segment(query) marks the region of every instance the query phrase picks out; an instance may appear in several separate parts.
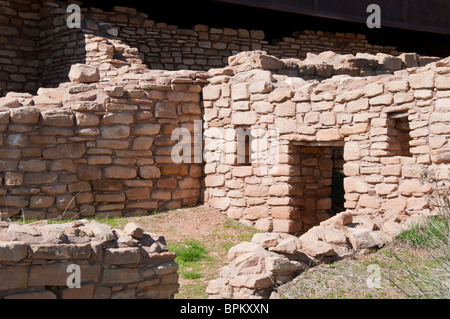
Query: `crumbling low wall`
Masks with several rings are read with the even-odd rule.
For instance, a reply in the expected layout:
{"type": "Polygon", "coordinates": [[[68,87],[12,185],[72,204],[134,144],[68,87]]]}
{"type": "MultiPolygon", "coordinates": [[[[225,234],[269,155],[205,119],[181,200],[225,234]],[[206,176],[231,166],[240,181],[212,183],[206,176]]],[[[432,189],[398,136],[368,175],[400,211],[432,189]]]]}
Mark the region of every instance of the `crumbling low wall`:
{"type": "Polygon", "coordinates": [[[228,255],[229,264],[223,267],[219,273],[218,278],[210,281],[207,290],[210,299],[256,299],[281,298],[277,293],[277,286],[287,283],[304,271],[319,264],[332,262],[349,257],[355,257],[381,247],[389,240],[393,234],[378,230],[371,230],[365,227],[359,216],[346,213],[341,213],[312,228],[300,237],[287,234],[273,233],[256,233],[250,242],[243,242],[230,248],[228,255]]]}
{"type": "Polygon", "coordinates": [[[131,299],[137,298],[156,299],[172,298],[178,290],[178,265],[173,261],[177,255],[168,251],[163,235],[145,233],[142,229],[133,223],[126,225],[123,231],[112,229],[109,225],[81,220],[64,224],[48,224],[42,222],[26,225],[0,222],[0,299],[116,299],[120,298],[131,299]]]}

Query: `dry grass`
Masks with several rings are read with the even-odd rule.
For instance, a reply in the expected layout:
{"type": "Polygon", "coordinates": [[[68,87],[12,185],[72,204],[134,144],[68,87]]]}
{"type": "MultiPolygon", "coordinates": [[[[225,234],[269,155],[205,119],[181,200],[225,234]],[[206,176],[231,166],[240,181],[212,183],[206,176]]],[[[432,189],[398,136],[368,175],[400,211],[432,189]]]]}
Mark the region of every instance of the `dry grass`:
{"type": "Polygon", "coordinates": [[[290,299],[371,299],[402,298],[402,293],[392,285],[387,276],[391,269],[380,266],[385,264],[387,259],[391,261],[391,255],[390,248],[386,248],[370,255],[357,258],[349,258],[330,264],[322,264],[309,269],[298,276],[291,282],[279,287],[277,291],[281,298],[290,299]],[[368,266],[373,264],[378,265],[380,270],[381,280],[378,288],[369,288],[368,281],[373,272],[368,272],[368,266]]]}
{"type": "Polygon", "coordinates": [[[443,255],[435,248],[414,246],[409,243],[394,241],[376,252],[357,258],[346,259],[330,264],[323,264],[312,268],[301,274],[293,281],[277,288],[281,298],[292,299],[407,299],[448,299],[450,295],[450,285],[449,269],[441,265],[448,265],[448,244],[445,249],[447,256],[443,255]],[[378,282],[372,280],[378,276],[380,278],[378,282]]]}

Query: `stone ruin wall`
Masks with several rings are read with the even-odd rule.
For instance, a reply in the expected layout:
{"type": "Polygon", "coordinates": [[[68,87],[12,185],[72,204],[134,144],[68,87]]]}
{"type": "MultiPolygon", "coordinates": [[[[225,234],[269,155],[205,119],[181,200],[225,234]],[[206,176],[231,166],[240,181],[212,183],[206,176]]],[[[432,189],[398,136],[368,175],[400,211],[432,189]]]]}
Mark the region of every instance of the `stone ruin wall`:
{"type": "MultiPolygon", "coordinates": [[[[201,120],[201,89],[209,75],[203,72],[187,71],[149,71],[136,55],[136,50],[118,41],[112,41],[88,34],[90,65],[74,64],[69,75],[71,82],[62,83],[55,89],[40,88],[37,94],[10,92],[0,100],[0,159],[2,190],[1,208],[2,218],[77,219],[88,217],[104,217],[145,215],[156,211],[196,205],[201,197],[202,164],[173,164],[170,150],[177,141],[170,138],[174,128],[185,128],[193,133],[195,120],[201,120]]],[[[176,254],[168,251],[163,235],[147,233],[135,225],[126,225],[123,231],[102,224],[81,220],[64,224],[49,224],[45,221],[24,225],[0,221],[0,299],[163,299],[172,298],[178,291],[178,266],[174,261],[176,254]],[[67,280],[71,274],[67,267],[74,264],[80,266],[81,288],[69,288],[67,280]]]]}
{"type": "MultiPolygon", "coordinates": [[[[428,195],[437,195],[436,186],[446,189],[449,177],[449,119],[446,115],[450,106],[450,57],[423,67],[396,71],[392,74],[364,77],[336,76],[307,81],[278,74],[287,65],[260,52],[244,53],[232,58],[230,67],[234,72],[225,69],[210,80],[210,84],[204,88],[205,116],[211,116],[210,126],[222,127],[273,128],[279,129],[282,153],[279,166],[272,167],[263,162],[243,166],[207,161],[205,182],[209,205],[227,212],[228,216],[259,228],[265,232],[255,234],[250,242],[243,242],[231,248],[228,253],[229,264],[221,268],[217,278],[210,281],[206,291],[210,298],[231,299],[256,299],[279,298],[277,287],[292,280],[309,267],[367,253],[383,246],[410,223],[440,211],[428,195]],[[338,159],[337,168],[343,163],[345,198],[345,211],[330,218],[325,213],[331,207],[330,190],[333,156],[338,159]],[[428,170],[435,173],[437,184],[421,175],[428,170]],[[334,154],[333,149],[343,145],[343,157],[334,154]]],[[[324,67],[321,60],[310,55],[310,60],[297,61],[297,72],[324,67]]],[[[205,129],[206,143],[213,143],[215,135],[205,129]]],[[[346,68],[364,61],[351,58],[346,63],[346,68]]],[[[333,60],[333,53],[323,53],[329,60],[333,60]]],[[[385,60],[384,68],[396,61],[385,60]]],[[[284,62],[292,66],[292,60],[284,62]]],[[[234,141],[228,138],[224,144],[234,141]]]]}
{"type": "Polygon", "coordinates": [[[83,220],[62,224],[48,224],[44,221],[25,225],[0,222],[0,299],[140,299],[171,299],[178,290],[178,265],[173,261],[177,255],[168,251],[164,237],[158,234],[144,233],[142,229],[133,223],[126,225],[123,231],[114,229],[107,225],[83,220]],[[75,284],[75,275],[73,265],[79,266],[80,286],[71,288],[69,284],[75,284]]]}
{"type": "Polygon", "coordinates": [[[0,2],[1,13],[0,18],[0,95],[4,96],[9,91],[35,93],[40,86],[56,86],[60,83],[68,81],[67,75],[73,63],[91,63],[88,35],[98,35],[107,37],[111,40],[118,40],[139,51],[140,58],[151,69],[179,70],[177,69],[204,70],[227,66],[228,57],[242,51],[263,50],[280,58],[304,58],[309,53],[318,53],[331,50],[341,54],[355,54],[359,52],[376,53],[380,52],[395,55],[399,53],[394,47],[373,45],[368,43],[364,35],[349,33],[336,33],[307,30],[299,33],[294,37],[286,37],[272,44],[264,40],[264,32],[260,30],[233,29],[227,28],[219,29],[197,24],[190,29],[183,29],[157,21],[149,20],[146,14],[138,12],[133,8],[116,7],[110,13],[94,8],[82,8],[82,29],[69,29],[66,24],[68,3],[63,1],[12,0],[0,2]]]}
{"type": "MultiPolygon", "coordinates": [[[[318,55],[310,54],[302,61],[295,58],[306,55],[298,52],[282,60],[259,51],[228,57],[239,50],[260,48],[251,44],[253,38],[272,54],[287,57],[262,45],[259,32],[236,30],[239,44],[243,37],[248,43],[223,55],[221,65],[209,59],[208,54],[221,55],[223,43],[213,51],[190,50],[203,55],[191,65],[159,43],[127,44],[153,27],[165,39],[182,32],[176,28],[150,22],[139,14],[143,28],[125,29],[137,21],[129,19],[134,10],[118,8],[120,15],[106,14],[112,21],[105,25],[96,21],[80,31],[69,32],[64,50],[74,50],[73,55],[52,49],[65,31],[49,26],[63,23],[60,8],[52,2],[54,18],[43,21],[52,31],[37,33],[36,28],[19,27],[20,16],[16,1],[0,3],[8,8],[0,18],[9,25],[0,32],[9,33],[2,48],[1,71],[7,70],[8,79],[0,78],[2,91],[34,91],[40,84],[33,83],[40,75],[61,84],[55,89],[40,89],[37,95],[11,92],[1,99],[0,124],[1,211],[8,217],[45,218],[72,218],[143,215],[156,210],[195,205],[203,200],[233,218],[264,231],[305,234],[298,240],[287,235],[255,239],[253,245],[233,249],[231,270],[208,288],[213,297],[268,297],[274,281],[282,283],[293,278],[309,259],[347,255],[349,251],[380,244],[406,223],[431,210],[425,196],[433,191],[432,184],[421,183],[420,175],[427,167],[436,170],[441,181],[448,179],[450,120],[447,116],[450,98],[450,66],[447,59],[416,69],[432,60],[409,53],[394,58],[386,54],[343,56],[328,52],[318,55]],[[280,132],[280,164],[276,167],[206,162],[202,171],[202,164],[173,164],[170,154],[175,141],[169,138],[174,128],[185,127],[193,133],[193,121],[202,119],[204,123],[205,147],[211,142],[210,128],[274,128],[280,132]],[[345,176],[345,212],[327,221],[332,168],[342,165],[345,176]],[[70,66],[77,61],[98,67],[99,78],[91,83],[65,82],[70,66]],[[152,46],[161,46],[157,61],[172,55],[174,60],[165,60],[163,68],[195,68],[228,66],[208,71],[149,71],[144,63],[150,64],[152,46]],[[258,260],[265,262],[256,277],[247,277],[253,270],[242,267],[243,253],[259,251],[258,260]],[[343,158],[333,159],[335,149],[343,149],[343,158]],[[246,275],[242,277],[232,270],[236,264],[246,275]],[[379,239],[361,244],[366,237],[379,239]],[[119,39],[113,37],[115,28],[119,29],[119,39]],[[39,59],[32,54],[40,46],[39,59]],[[18,38],[28,40],[17,47],[18,38]],[[364,228],[342,227],[357,224],[364,228]],[[271,253],[280,251],[282,259],[271,253]]],[[[41,248],[26,244],[3,244],[0,254],[3,274],[12,266],[20,269],[3,290],[3,297],[25,293],[61,297],[67,293],[58,281],[49,292],[36,285],[28,292],[29,274],[59,263],[44,253],[36,262],[33,257],[41,248]]],[[[140,286],[140,256],[132,249],[126,252],[138,264],[124,271],[127,283],[111,283],[109,296],[131,296],[140,286]]],[[[196,26],[190,37],[209,37],[212,50],[216,40],[224,42],[236,32],[196,26]]],[[[86,293],[96,296],[96,288],[109,266],[94,265],[95,275],[86,282],[86,293]]],[[[81,244],[81,263],[90,266],[95,253],[81,244]]],[[[64,245],[60,246],[62,262],[66,266],[68,254],[77,255],[64,245]]],[[[295,48],[295,40],[285,41],[295,48]]],[[[31,26],[38,17],[32,14],[31,26]]],[[[90,8],[101,16],[106,13],[90,8]]],[[[338,35],[345,40],[351,35],[338,35]]]]}
{"type": "MultiPolygon", "coordinates": [[[[115,7],[112,13],[89,7],[85,12],[86,17],[107,23],[117,29],[118,38],[132,47],[139,48],[142,60],[152,69],[176,70],[180,69],[205,70],[226,66],[228,62],[228,57],[242,51],[263,50],[274,56],[286,58],[305,58],[307,53],[318,53],[330,50],[343,54],[360,52],[375,53],[381,52],[395,55],[399,53],[394,47],[388,46],[384,47],[369,44],[364,35],[349,33],[336,33],[306,30],[300,33],[295,37],[285,37],[273,45],[264,40],[265,36],[263,30],[255,30],[220,28],[212,28],[205,25],[195,25],[190,29],[183,29],[157,21],[149,20],[146,14],[141,13],[131,8],[115,7]]],[[[99,31],[94,23],[91,27],[86,28],[92,32],[99,31]]]]}
{"type": "MultiPolygon", "coordinates": [[[[353,211],[374,211],[397,202],[402,213],[406,207],[406,196],[398,196],[399,181],[412,176],[399,172],[401,162],[412,164],[426,164],[428,138],[434,138],[435,131],[425,134],[425,122],[419,125],[424,138],[415,135],[416,124],[411,124],[411,155],[406,158],[395,157],[398,146],[405,143],[395,140],[396,133],[386,111],[409,112],[410,123],[416,121],[418,104],[422,106],[446,96],[445,68],[427,73],[420,68],[399,72],[402,68],[417,66],[422,58],[414,54],[403,54],[398,57],[382,54],[339,55],[334,53],[308,54],[306,59],[278,59],[261,51],[239,54],[230,58],[230,66],[209,71],[149,71],[139,58],[139,52],[120,41],[89,34],[85,36],[88,61],[98,69],[102,81],[89,84],[67,82],[54,89],[40,89],[37,95],[10,93],[2,99],[1,122],[2,210],[9,217],[23,213],[28,218],[55,218],[64,213],[65,217],[116,216],[142,215],[152,211],[194,205],[203,201],[227,213],[231,217],[266,231],[295,233],[304,232],[328,217],[326,212],[330,207],[330,185],[333,165],[345,163],[343,167],[346,175],[346,209],[353,211]],[[208,129],[213,128],[277,128],[281,134],[280,165],[272,168],[206,163],[202,173],[202,164],[173,164],[170,154],[175,141],[169,136],[176,127],[187,127],[192,134],[194,121],[204,119],[205,147],[209,142],[208,129]],[[422,71],[436,79],[438,87],[424,88],[411,85],[407,74],[422,71]],[[344,158],[332,161],[333,150],[344,147],[344,158]],[[390,175],[380,166],[397,164],[397,175],[390,175]],[[393,89],[386,82],[395,81],[400,83],[393,89]],[[205,176],[206,192],[202,190],[203,172],[205,176]],[[351,152],[362,152],[353,159],[351,152]]],[[[444,148],[447,140],[443,141],[436,149],[444,148]]],[[[412,198],[408,207],[414,206],[412,198]]]]}
{"type": "Polygon", "coordinates": [[[22,216],[41,219],[55,218],[62,215],[66,218],[103,217],[144,215],[159,210],[173,209],[197,204],[200,197],[202,170],[201,164],[174,164],[171,158],[171,149],[177,141],[171,139],[172,130],[179,127],[186,128],[192,132],[194,120],[201,120],[201,83],[204,79],[196,77],[196,73],[191,71],[151,71],[141,76],[137,74],[132,75],[126,80],[117,78],[112,82],[107,81],[90,83],[68,82],[55,89],[41,89],[36,97],[26,93],[10,93],[1,101],[0,122],[0,164],[2,187],[1,191],[0,208],[5,217],[22,216]]]}
{"type": "MultiPolygon", "coordinates": [[[[230,66],[209,80],[210,84],[203,89],[205,130],[205,145],[215,142],[214,129],[219,128],[234,128],[278,130],[280,136],[279,165],[271,166],[262,161],[243,166],[234,160],[214,162],[205,157],[205,193],[209,205],[226,212],[228,216],[268,232],[302,233],[328,218],[327,210],[331,208],[330,189],[333,165],[333,147],[343,147],[343,157],[338,160],[344,171],[345,207],[348,213],[365,217],[369,229],[395,229],[401,221],[428,211],[429,207],[426,195],[432,191],[432,185],[420,182],[420,175],[426,168],[435,170],[440,181],[448,179],[448,122],[445,113],[449,106],[450,83],[448,59],[422,68],[412,68],[385,75],[366,77],[335,76],[318,80],[307,80],[280,75],[287,64],[292,67],[292,60],[284,61],[257,52],[252,54],[239,54],[230,60],[230,66]],[[397,117],[403,117],[403,129],[396,126],[397,117]]],[[[330,52],[298,62],[297,73],[316,67],[316,74],[324,65],[321,55],[330,61],[338,57],[330,52]]],[[[384,62],[379,68],[388,69],[395,64],[399,67],[403,64],[399,58],[383,56],[384,62]]],[[[364,63],[351,57],[346,67],[351,74],[353,63],[364,63]]],[[[237,144],[236,139],[223,140],[222,147],[229,143],[237,144]]],[[[365,64],[380,56],[366,56],[365,64]]],[[[343,71],[343,60],[337,65],[343,71]]]]}
{"type": "Polygon", "coordinates": [[[0,1],[0,96],[4,96],[8,91],[34,92],[38,89],[39,75],[39,60],[38,56],[39,50],[40,33],[39,24],[40,19],[39,12],[39,0],[31,0],[26,2],[12,1],[0,1]]]}

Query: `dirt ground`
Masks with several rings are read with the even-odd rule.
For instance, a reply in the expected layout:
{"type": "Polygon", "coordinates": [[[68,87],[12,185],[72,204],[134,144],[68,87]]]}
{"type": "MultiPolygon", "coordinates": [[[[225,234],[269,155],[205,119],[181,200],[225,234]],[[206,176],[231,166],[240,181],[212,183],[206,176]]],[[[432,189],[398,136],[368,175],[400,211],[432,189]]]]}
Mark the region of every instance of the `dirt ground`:
{"type": "Polygon", "coordinates": [[[146,232],[155,232],[160,233],[165,236],[166,241],[173,241],[177,242],[182,241],[187,238],[198,240],[208,236],[219,226],[225,223],[227,219],[225,215],[213,209],[202,206],[198,206],[198,207],[178,209],[149,216],[132,218],[137,222],[144,227],[146,232]]]}
{"type": "MultiPolygon", "coordinates": [[[[209,281],[217,278],[220,268],[228,264],[227,256],[229,248],[244,241],[251,241],[252,236],[259,231],[233,220],[216,210],[203,206],[198,207],[177,209],[148,216],[130,217],[120,221],[122,228],[127,222],[134,221],[141,225],[145,231],[162,234],[166,240],[169,250],[178,245],[182,245],[186,240],[197,240],[207,251],[206,258],[194,263],[181,264],[178,272],[180,276],[179,280],[180,286],[179,293],[174,296],[178,299],[198,299],[207,298],[206,289],[209,281]],[[182,273],[192,271],[200,274],[199,278],[186,278],[182,273]]],[[[295,280],[277,288],[277,292],[280,298],[285,299],[396,299],[407,297],[395,286],[404,282],[407,277],[403,263],[398,260],[398,255],[410,265],[419,264],[426,258],[421,250],[413,249],[396,244],[387,246],[369,255],[346,259],[332,264],[323,264],[312,268],[298,276],[295,280]],[[369,287],[368,280],[375,275],[374,270],[378,269],[381,280],[379,287],[369,287]]]]}
{"type": "Polygon", "coordinates": [[[169,250],[178,245],[183,245],[184,242],[194,240],[199,242],[207,251],[206,258],[197,262],[181,264],[178,272],[180,276],[179,280],[180,286],[179,293],[175,295],[175,298],[182,299],[196,299],[207,298],[206,289],[209,281],[217,278],[220,268],[228,264],[227,255],[230,248],[239,243],[245,241],[250,241],[254,233],[258,232],[256,229],[245,226],[237,221],[233,220],[216,210],[203,206],[197,206],[197,207],[177,209],[148,216],[136,217],[128,217],[124,223],[133,221],[142,226],[146,232],[159,233],[165,237],[169,250]],[[193,279],[185,278],[183,272],[195,272],[201,275],[199,278],[193,279]]]}

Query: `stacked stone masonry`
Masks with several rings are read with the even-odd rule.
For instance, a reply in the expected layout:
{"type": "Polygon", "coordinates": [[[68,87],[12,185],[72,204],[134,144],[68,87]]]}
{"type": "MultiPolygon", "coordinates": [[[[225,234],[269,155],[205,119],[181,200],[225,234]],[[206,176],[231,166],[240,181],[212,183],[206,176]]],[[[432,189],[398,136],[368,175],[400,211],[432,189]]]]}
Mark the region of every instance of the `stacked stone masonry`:
{"type": "MultiPolygon", "coordinates": [[[[287,234],[265,235],[230,251],[230,266],[208,288],[208,293],[219,298],[248,297],[268,298],[274,285],[291,279],[309,263],[346,256],[382,245],[407,224],[436,210],[426,197],[435,191],[434,185],[421,177],[426,170],[434,172],[439,184],[449,179],[450,148],[448,144],[450,133],[450,60],[424,57],[411,53],[397,55],[393,48],[370,47],[361,36],[305,32],[271,47],[265,41],[261,31],[215,29],[197,25],[190,31],[154,22],[132,9],[116,7],[113,12],[84,8],[83,28],[69,31],[65,25],[65,2],[14,1],[1,1],[0,88],[0,149],[0,210],[2,218],[71,218],[133,216],[204,203],[264,232],[303,234],[298,238],[287,234]],[[175,163],[172,154],[176,141],[171,134],[180,127],[195,135],[197,121],[203,121],[204,161],[175,163]],[[330,219],[332,175],[335,168],[344,172],[344,212],[330,219]],[[240,162],[236,152],[240,144],[251,147],[240,162]],[[247,143],[234,135],[238,130],[253,134],[247,143]],[[321,41],[325,46],[315,48],[312,40],[321,41]],[[57,88],[42,88],[34,92],[43,83],[57,88]],[[266,143],[258,144],[258,137],[266,137],[266,143]],[[335,44],[353,40],[341,47],[335,44]]],[[[173,274],[142,285],[143,242],[125,241],[120,245],[122,236],[113,235],[117,242],[98,258],[99,248],[85,239],[70,239],[84,221],[58,232],[56,249],[38,245],[53,243],[54,238],[28,242],[18,234],[41,238],[42,232],[24,227],[17,231],[11,225],[1,224],[0,240],[9,241],[0,247],[0,274],[5,278],[20,269],[0,287],[1,297],[35,294],[50,297],[70,296],[60,281],[50,285],[34,284],[32,273],[65,266],[75,250],[81,252],[80,261],[92,275],[85,283],[86,294],[95,297],[147,297],[146,287],[163,281],[170,286],[162,298],[173,296],[177,279],[173,274]],[[109,262],[116,255],[132,259],[132,270],[122,269],[127,282],[103,282],[117,265],[109,262]],[[48,251],[61,253],[61,262],[48,257],[48,251]]],[[[168,263],[175,257],[168,253],[168,263]]]]}
{"type": "Polygon", "coordinates": [[[11,91],[36,92],[39,80],[39,60],[38,55],[40,36],[40,17],[39,15],[40,1],[36,0],[31,0],[27,1],[0,1],[0,96],[4,96],[5,92],[11,91]]]}
{"type": "Polygon", "coordinates": [[[63,224],[48,224],[44,221],[27,224],[0,222],[0,299],[160,299],[172,298],[178,291],[178,265],[173,261],[177,255],[168,251],[163,236],[144,232],[142,228],[133,223],[127,224],[122,231],[94,221],[81,220],[63,224]]]}
{"type": "Polygon", "coordinates": [[[201,83],[205,82],[201,72],[187,71],[151,71],[142,74],[130,72],[128,66],[123,66],[119,69],[111,68],[124,75],[111,81],[91,82],[100,80],[100,72],[95,66],[75,65],[69,74],[74,82],[65,83],[54,89],[40,89],[37,96],[24,93],[10,93],[0,100],[1,112],[0,166],[2,187],[1,191],[0,208],[4,218],[23,216],[30,218],[46,219],[61,216],[65,218],[104,217],[145,215],[154,211],[173,209],[197,204],[200,198],[202,163],[177,164],[172,161],[171,152],[177,140],[170,138],[175,128],[184,128],[193,133],[195,120],[201,120],[201,83]]]}
{"type": "MultiPolygon", "coordinates": [[[[359,52],[375,53],[400,54],[394,47],[373,45],[368,43],[364,35],[349,33],[338,33],[304,30],[291,37],[285,37],[274,43],[267,43],[263,30],[227,29],[212,28],[204,25],[196,25],[189,29],[183,29],[157,21],[149,20],[147,15],[131,8],[117,7],[108,12],[95,8],[82,8],[81,28],[69,28],[66,23],[70,13],[66,12],[68,1],[13,0],[0,2],[0,95],[4,96],[8,92],[13,91],[35,93],[39,87],[54,86],[68,80],[67,75],[73,63],[89,63],[91,59],[92,44],[85,38],[89,35],[102,35],[113,41],[118,39],[140,53],[139,57],[151,69],[177,70],[181,69],[202,70],[226,66],[229,57],[243,51],[263,50],[279,58],[304,58],[309,53],[318,53],[330,50],[342,54],[355,54],[359,52]]],[[[116,52],[113,56],[116,61],[125,60],[126,56],[116,52]]],[[[111,51],[106,47],[101,47],[107,55],[99,58],[106,61],[111,51]]]]}
{"type": "MultiPolygon", "coordinates": [[[[244,166],[236,164],[233,146],[226,149],[227,143],[237,144],[236,139],[225,137],[220,145],[224,154],[222,161],[206,158],[205,177],[207,202],[213,207],[227,212],[228,216],[265,231],[296,233],[302,233],[329,217],[326,211],[331,208],[332,147],[343,147],[345,202],[346,211],[353,214],[371,216],[371,228],[381,228],[384,224],[394,228],[396,223],[428,211],[430,207],[426,197],[432,190],[432,184],[421,181],[421,173],[427,169],[435,171],[440,182],[448,179],[448,123],[445,116],[450,94],[450,72],[448,58],[425,67],[411,68],[388,75],[371,76],[362,78],[340,75],[322,80],[309,80],[277,74],[285,67],[282,61],[259,52],[251,54],[242,53],[230,59],[230,67],[224,69],[209,80],[210,84],[203,89],[205,132],[205,146],[209,143],[217,145],[217,129],[236,128],[274,130],[279,134],[278,165],[259,161],[244,166]]],[[[262,147],[262,151],[270,151],[270,143],[262,147]]],[[[299,61],[300,68],[307,67],[304,61],[299,61]]],[[[257,155],[255,143],[252,147],[257,155]]]]}
{"type": "MultiPolygon", "coordinates": [[[[338,55],[334,53],[308,54],[306,59],[279,59],[263,51],[245,52],[229,58],[229,67],[204,71],[149,71],[137,56],[138,52],[123,43],[88,34],[92,66],[75,64],[69,73],[70,81],[54,89],[40,89],[37,96],[24,93],[9,93],[1,101],[1,129],[2,213],[7,217],[23,215],[28,218],[85,217],[145,215],[152,211],[194,205],[203,201],[237,219],[265,231],[302,233],[327,218],[331,203],[330,194],[334,149],[343,147],[343,158],[338,160],[345,173],[345,208],[350,211],[384,213],[387,207],[397,207],[395,216],[406,211],[419,212],[426,208],[424,194],[432,189],[424,185],[412,200],[404,189],[413,177],[417,185],[421,169],[445,160],[447,137],[433,121],[446,121],[440,115],[448,97],[446,60],[421,67],[398,70],[417,64],[419,57],[411,53],[397,57],[383,54],[371,55],[338,55]],[[213,163],[206,151],[204,171],[200,162],[175,164],[171,155],[177,141],[171,136],[176,128],[187,128],[193,135],[196,121],[203,119],[205,150],[214,138],[213,129],[272,129],[278,133],[277,163],[250,163],[244,166],[235,164],[234,146],[223,162],[213,163]],[[411,144],[405,155],[399,145],[411,144]],[[114,57],[116,53],[126,58],[118,63],[114,57]],[[100,57],[109,52],[109,57],[102,62],[100,57]],[[203,172],[206,191],[202,192],[203,172]]],[[[234,137],[228,144],[236,145],[234,137]]]]}
{"type": "MultiPolygon", "coordinates": [[[[181,29],[175,26],[147,19],[147,15],[130,8],[116,7],[112,12],[105,12],[101,10],[89,8],[85,12],[86,16],[108,23],[117,28],[118,37],[132,47],[138,48],[142,55],[143,60],[151,69],[183,69],[206,70],[227,65],[228,57],[242,51],[263,50],[274,56],[286,58],[292,57],[296,58],[305,57],[307,53],[318,53],[330,50],[343,54],[354,54],[358,52],[376,53],[381,52],[395,55],[399,52],[393,47],[384,47],[369,44],[364,35],[349,33],[336,33],[307,30],[299,33],[294,37],[285,37],[273,45],[264,40],[265,36],[263,30],[255,30],[220,28],[211,28],[205,25],[195,25],[190,29],[181,29]]],[[[98,27],[93,27],[91,31],[97,31],[98,27]]]]}

